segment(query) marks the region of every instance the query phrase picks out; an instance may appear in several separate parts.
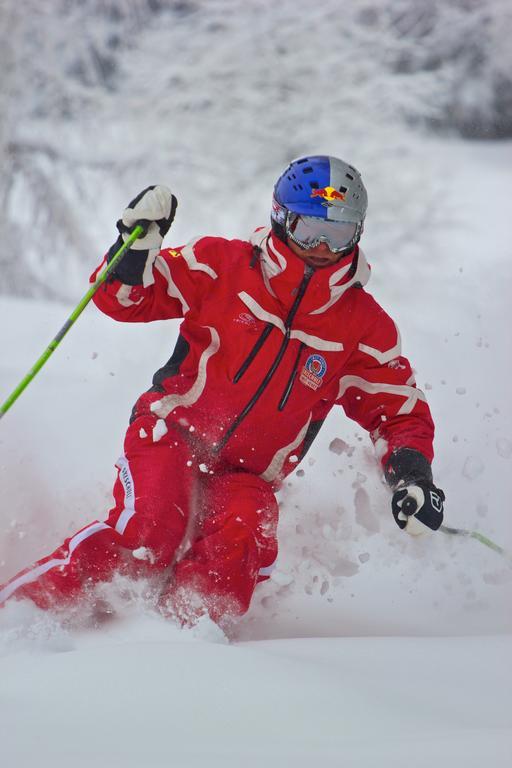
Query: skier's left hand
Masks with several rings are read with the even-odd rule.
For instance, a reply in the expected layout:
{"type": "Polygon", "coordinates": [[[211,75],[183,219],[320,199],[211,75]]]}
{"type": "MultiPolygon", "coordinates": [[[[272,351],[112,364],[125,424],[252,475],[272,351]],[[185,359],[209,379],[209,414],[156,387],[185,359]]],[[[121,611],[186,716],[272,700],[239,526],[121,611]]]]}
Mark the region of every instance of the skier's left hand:
{"type": "Polygon", "coordinates": [[[418,480],[415,484],[403,485],[396,488],[392,498],[392,510],[395,520],[400,528],[405,530],[412,535],[419,535],[437,530],[442,525],[445,496],[444,492],[431,483],[418,480]]]}

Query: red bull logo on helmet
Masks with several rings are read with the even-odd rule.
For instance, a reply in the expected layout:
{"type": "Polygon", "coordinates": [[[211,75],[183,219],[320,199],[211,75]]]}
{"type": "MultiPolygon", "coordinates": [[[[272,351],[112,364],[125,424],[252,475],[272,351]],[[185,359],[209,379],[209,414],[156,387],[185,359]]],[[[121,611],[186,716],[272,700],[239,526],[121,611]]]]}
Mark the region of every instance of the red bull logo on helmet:
{"type": "Polygon", "coordinates": [[[326,187],[312,190],[311,197],[314,198],[319,197],[329,202],[337,200],[341,201],[345,201],[345,194],[341,192],[330,186],[326,187]]]}

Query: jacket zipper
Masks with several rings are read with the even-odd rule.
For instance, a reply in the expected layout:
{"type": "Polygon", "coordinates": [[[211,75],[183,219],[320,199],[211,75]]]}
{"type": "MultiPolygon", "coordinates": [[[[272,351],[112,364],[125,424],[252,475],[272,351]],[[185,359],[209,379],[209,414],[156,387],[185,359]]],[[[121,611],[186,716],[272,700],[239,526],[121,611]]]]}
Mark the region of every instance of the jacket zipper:
{"type": "Polygon", "coordinates": [[[288,400],[292,390],[297,374],[299,362],[302,352],[305,347],[306,346],[304,342],[301,342],[290,377],[288,381],[280,401],[278,405],[278,410],[281,411],[283,410],[288,400]]]}
{"type": "MultiPolygon", "coordinates": [[[[289,343],[292,323],[314,272],[312,267],[306,265],[304,274],[298,290],[297,295],[285,321],[285,336],[274,360],[258,388],[241,412],[235,419],[227,430],[222,439],[215,447],[215,452],[219,453],[225,446],[228,441],[240,424],[247,416],[259,399],[270,382],[282,359],[289,343]]],[[[239,381],[270,334],[272,327],[266,326],[252,350],[235,376],[235,383],[239,381]]],[[[278,409],[282,410],[288,399],[296,374],[301,348],[297,356],[292,373],[279,404],[278,409]]]]}
{"type": "Polygon", "coordinates": [[[233,380],[235,384],[238,382],[247,370],[254,359],[264,344],[270,333],[274,327],[271,322],[267,324],[260,335],[253,348],[240,368],[235,375],[233,380]]]}

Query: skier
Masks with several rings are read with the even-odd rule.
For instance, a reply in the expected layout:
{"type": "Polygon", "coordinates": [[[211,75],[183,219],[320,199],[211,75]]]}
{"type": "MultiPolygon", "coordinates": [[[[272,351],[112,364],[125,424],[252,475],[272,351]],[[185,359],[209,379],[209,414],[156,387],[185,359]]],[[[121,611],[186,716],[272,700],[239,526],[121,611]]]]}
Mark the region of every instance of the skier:
{"type": "Polygon", "coordinates": [[[424,394],[416,387],[410,364],[401,354],[399,333],[393,321],[364,288],[371,272],[359,244],[367,211],[367,194],[358,170],[332,156],[308,156],[293,161],[275,183],[270,228],[258,228],[249,242],[205,236],[178,248],[162,248],[162,242],[174,218],[178,200],[165,186],[149,186],[130,203],[117,225],[121,236],[106,255],[107,262],[138,222],[147,233],[135,241],[104,287],[94,295],[97,307],[116,321],[137,322],[183,318],[175,350],[134,406],[113,491],[114,505],[104,522],[95,521],[65,541],[57,550],[16,576],[0,589],[0,602],[13,598],[28,598],[42,608],[60,608],[94,597],[94,587],[119,573],[153,579],[160,586],[160,610],[186,624],[207,612],[215,622],[247,612],[256,583],[267,578],[277,557],[278,507],[274,492],[305,455],[332,407],[339,406],[370,434],[385,477],[392,490],[391,511],[399,527],[412,534],[438,529],[442,522],[444,493],[433,484],[431,467],[434,426],[424,394]]]}

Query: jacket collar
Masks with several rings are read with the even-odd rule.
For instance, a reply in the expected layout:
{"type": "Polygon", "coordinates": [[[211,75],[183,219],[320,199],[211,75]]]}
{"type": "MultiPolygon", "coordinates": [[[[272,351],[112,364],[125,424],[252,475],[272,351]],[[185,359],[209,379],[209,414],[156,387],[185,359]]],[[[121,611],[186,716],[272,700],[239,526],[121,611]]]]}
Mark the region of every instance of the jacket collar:
{"type": "MultiPolygon", "coordinates": [[[[259,249],[262,274],[267,291],[284,306],[289,306],[295,297],[296,291],[304,276],[306,265],[287,245],[274,236],[269,228],[258,228],[251,238],[251,243],[259,249]]],[[[367,284],[370,274],[370,268],[361,249],[357,245],[353,253],[331,266],[315,270],[301,305],[301,313],[314,315],[321,314],[335,304],[348,289],[356,285],[361,286],[367,284]]]]}

